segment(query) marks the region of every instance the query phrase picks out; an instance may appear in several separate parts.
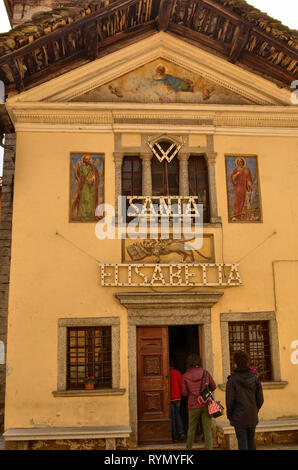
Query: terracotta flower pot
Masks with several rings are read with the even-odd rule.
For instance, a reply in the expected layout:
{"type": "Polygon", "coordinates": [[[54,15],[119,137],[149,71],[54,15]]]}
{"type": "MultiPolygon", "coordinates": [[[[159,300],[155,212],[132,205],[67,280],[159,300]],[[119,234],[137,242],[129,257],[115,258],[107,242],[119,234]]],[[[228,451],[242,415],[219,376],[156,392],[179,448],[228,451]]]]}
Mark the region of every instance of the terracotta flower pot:
{"type": "Polygon", "coordinates": [[[88,390],[93,390],[94,388],[94,384],[92,383],[85,383],[85,389],[88,390]]]}

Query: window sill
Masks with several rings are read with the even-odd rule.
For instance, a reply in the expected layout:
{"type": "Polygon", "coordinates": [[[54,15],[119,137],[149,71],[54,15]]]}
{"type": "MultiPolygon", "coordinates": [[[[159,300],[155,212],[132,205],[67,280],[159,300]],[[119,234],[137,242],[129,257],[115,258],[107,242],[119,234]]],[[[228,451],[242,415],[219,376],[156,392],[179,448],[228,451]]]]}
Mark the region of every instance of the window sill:
{"type": "MultiPolygon", "coordinates": [[[[288,382],[286,381],[274,381],[270,382],[261,382],[263,390],[264,389],[269,390],[280,389],[284,389],[288,384],[288,382]]],[[[226,389],[226,384],[219,384],[218,387],[220,390],[225,391],[226,389]]]]}
{"type": "Polygon", "coordinates": [[[92,390],[73,390],[57,391],[53,391],[52,393],[54,397],[74,397],[107,396],[115,396],[124,395],[126,391],[126,389],[96,389],[92,390]]]}

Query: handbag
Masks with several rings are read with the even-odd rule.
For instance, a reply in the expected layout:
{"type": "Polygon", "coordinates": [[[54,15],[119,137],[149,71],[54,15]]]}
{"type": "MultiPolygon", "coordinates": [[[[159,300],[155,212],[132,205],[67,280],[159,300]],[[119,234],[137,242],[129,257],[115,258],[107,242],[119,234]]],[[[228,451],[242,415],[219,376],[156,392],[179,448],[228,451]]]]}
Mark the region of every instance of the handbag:
{"type": "Polygon", "coordinates": [[[222,416],[223,414],[224,407],[221,404],[221,403],[214,400],[213,395],[208,404],[208,411],[210,416],[214,418],[216,418],[222,416]]]}
{"type": "Polygon", "coordinates": [[[199,394],[197,398],[198,403],[201,405],[203,405],[209,402],[209,401],[212,396],[212,394],[208,386],[208,382],[205,382],[206,371],[204,371],[203,374],[202,378],[201,383],[199,394]],[[202,390],[204,385],[206,385],[206,389],[202,390]]]}

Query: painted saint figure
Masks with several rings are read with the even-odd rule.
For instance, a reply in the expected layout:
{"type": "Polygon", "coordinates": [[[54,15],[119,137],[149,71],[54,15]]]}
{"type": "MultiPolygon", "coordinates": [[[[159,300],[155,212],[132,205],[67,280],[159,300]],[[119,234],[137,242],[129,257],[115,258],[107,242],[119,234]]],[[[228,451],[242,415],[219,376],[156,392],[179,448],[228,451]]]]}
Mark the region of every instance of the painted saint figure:
{"type": "Polygon", "coordinates": [[[251,201],[252,197],[253,183],[250,169],[246,167],[246,160],[241,157],[236,159],[235,164],[236,162],[237,168],[232,172],[231,179],[234,186],[234,202],[233,221],[240,220],[249,220],[251,213],[251,201]]]}
{"type": "Polygon", "coordinates": [[[77,165],[72,164],[75,178],[77,182],[77,192],[72,204],[72,216],[81,221],[89,221],[95,219],[95,211],[98,204],[99,173],[97,168],[98,158],[93,161],[92,156],[84,154],[80,160],[78,160],[77,165]]]}
{"type": "Polygon", "coordinates": [[[194,90],[193,81],[189,79],[182,79],[166,73],[166,70],[164,66],[161,65],[157,67],[156,71],[156,75],[153,77],[155,81],[159,81],[162,82],[177,92],[181,91],[186,92],[194,92],[194,90]]]}

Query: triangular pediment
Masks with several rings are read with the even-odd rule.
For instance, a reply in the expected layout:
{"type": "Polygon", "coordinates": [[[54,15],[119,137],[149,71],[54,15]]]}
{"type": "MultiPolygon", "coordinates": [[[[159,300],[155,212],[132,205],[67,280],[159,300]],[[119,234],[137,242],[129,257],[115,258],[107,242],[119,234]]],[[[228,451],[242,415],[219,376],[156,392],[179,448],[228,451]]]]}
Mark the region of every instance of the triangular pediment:
{"type": "Polygon", "coordinates": [[[162,58],[159,58],[138,68],[84,94],[73,99],[72,101],[79,102],[105,102],[128,103],[174,103],[197,104],[230,104],[234,105],[255,104],[255,103],[238,94],[223,87],[200,75],[162,58]]]}

